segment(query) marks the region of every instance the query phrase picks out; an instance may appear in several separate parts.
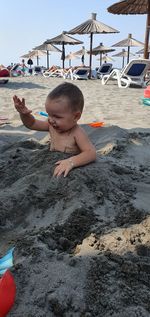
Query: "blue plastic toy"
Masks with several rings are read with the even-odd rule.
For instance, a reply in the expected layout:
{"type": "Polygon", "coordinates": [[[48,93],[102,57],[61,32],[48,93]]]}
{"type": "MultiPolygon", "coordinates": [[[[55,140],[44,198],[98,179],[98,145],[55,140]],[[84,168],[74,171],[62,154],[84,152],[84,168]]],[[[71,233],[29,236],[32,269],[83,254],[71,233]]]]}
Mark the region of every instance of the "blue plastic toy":
{"type": "Polygon", "coordinates": [[[48,117],[48,114],[42,111],[41,111],[37,113],[41,115],[47,117],[48,117]]]}
{"type": "Polygon", "coordinates": [[[12,267],[13,265],[13,255],[14,247],[11,249],[10,249],[4,257],[0,259],[0,275],[3,275],[6,271],[8,269],[12,267]]]}
{"type": "Polygon", "coordinates": [[[150,98],[141,97],[143,98],[141,98],[143,105],[148,106],[150,106],[150,98]]]}

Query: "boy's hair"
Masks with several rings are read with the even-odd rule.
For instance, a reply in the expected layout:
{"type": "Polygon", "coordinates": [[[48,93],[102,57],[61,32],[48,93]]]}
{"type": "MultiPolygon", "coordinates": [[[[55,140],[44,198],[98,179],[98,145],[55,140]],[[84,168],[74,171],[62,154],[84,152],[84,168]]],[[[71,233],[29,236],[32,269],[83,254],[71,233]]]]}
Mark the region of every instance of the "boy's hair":
{"type": "Polygon", "coordinates": [[[61,97],[59,96],[64,96],[68,98],[69,102],[69,105],[73,112],[74,111],[80,111],[82,112],[84,104],[84,98],[82,93],[80,89],[75,85],[71,83],[66,82],[66,83],[61,84],[59,85],[55,88],[48,94],[48,98],[52,99],[51,100],[61,97]]]}

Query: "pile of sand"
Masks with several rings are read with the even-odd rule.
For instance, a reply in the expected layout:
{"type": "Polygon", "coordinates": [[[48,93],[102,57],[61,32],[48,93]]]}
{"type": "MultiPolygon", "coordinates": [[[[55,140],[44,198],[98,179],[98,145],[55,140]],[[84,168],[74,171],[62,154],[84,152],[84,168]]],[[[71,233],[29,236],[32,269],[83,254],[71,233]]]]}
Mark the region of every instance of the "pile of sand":
{"type": "Polygon", "coordinates": [[[48,144],[26,136],[21,138],[16,134],[2,133],[0,144],[0,230],[1,257],[10,247],[15,246],[14,257],[14,266],[12,270],[17,286],[17,293],[15,305],[9,315],[11,317],[95,317],[99,316],[108,317],[150,317],[150,212],[149,203],[150,181],[150,131],[134,132],[121,129],[115,126],[94,129],[84,126],[96,146],[98,154],[97,161],[87,166],[72,170],[67,178],[61,177],[57,179],[53,177],[54,163],[66,155],[56,152],[51,154],[48,149],[48,144]]]}

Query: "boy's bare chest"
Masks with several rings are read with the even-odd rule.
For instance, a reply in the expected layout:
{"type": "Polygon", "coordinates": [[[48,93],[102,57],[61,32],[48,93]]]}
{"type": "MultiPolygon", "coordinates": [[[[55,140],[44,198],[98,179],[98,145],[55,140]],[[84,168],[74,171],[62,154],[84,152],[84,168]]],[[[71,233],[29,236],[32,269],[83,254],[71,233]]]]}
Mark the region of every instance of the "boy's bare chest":
{"type": "Polygon", "coordinates": [[[53,129],[50,129],[50,150],[53,151],[58,151],[66,153],[78,153],[79,151],[79,150],[76,144],[74,133],[70,132],[59,133],[53,129]]]}

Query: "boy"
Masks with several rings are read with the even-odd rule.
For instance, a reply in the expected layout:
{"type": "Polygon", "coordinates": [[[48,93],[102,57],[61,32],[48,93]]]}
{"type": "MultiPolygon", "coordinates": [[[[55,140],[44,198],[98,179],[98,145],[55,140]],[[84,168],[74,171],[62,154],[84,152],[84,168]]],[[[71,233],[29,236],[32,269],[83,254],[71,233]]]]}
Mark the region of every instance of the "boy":
{"type": "Polygon", "coordinates": [[[73,84],[66,82],[58,86],[52,91],[51,91],[47,97],[45,105],[46,112],[48,113],[48,121],[36,120],[31,114],[32,111],[28,109],[25,105],[25,99],[20,100],[16,95],[13,98],[15,107],[18,112],[23,123],[26,127],[33,130],[44,131],[49,131],[51,139],[51,143],[50,148],[51,151],[58,151],[73,154],[70,158],[58,161],[55,164],[57,165],[54,171],[54,176],[59,176],[63,173],[65,178],[71,170],[76,167],[85,165],[96,160],[96,151],[94,146],[89,139],[85,132],[77,123],[81,116],[83,109],[84,103],[84,99],[83,95],[81,91],[78,87],[73,84]]]}

